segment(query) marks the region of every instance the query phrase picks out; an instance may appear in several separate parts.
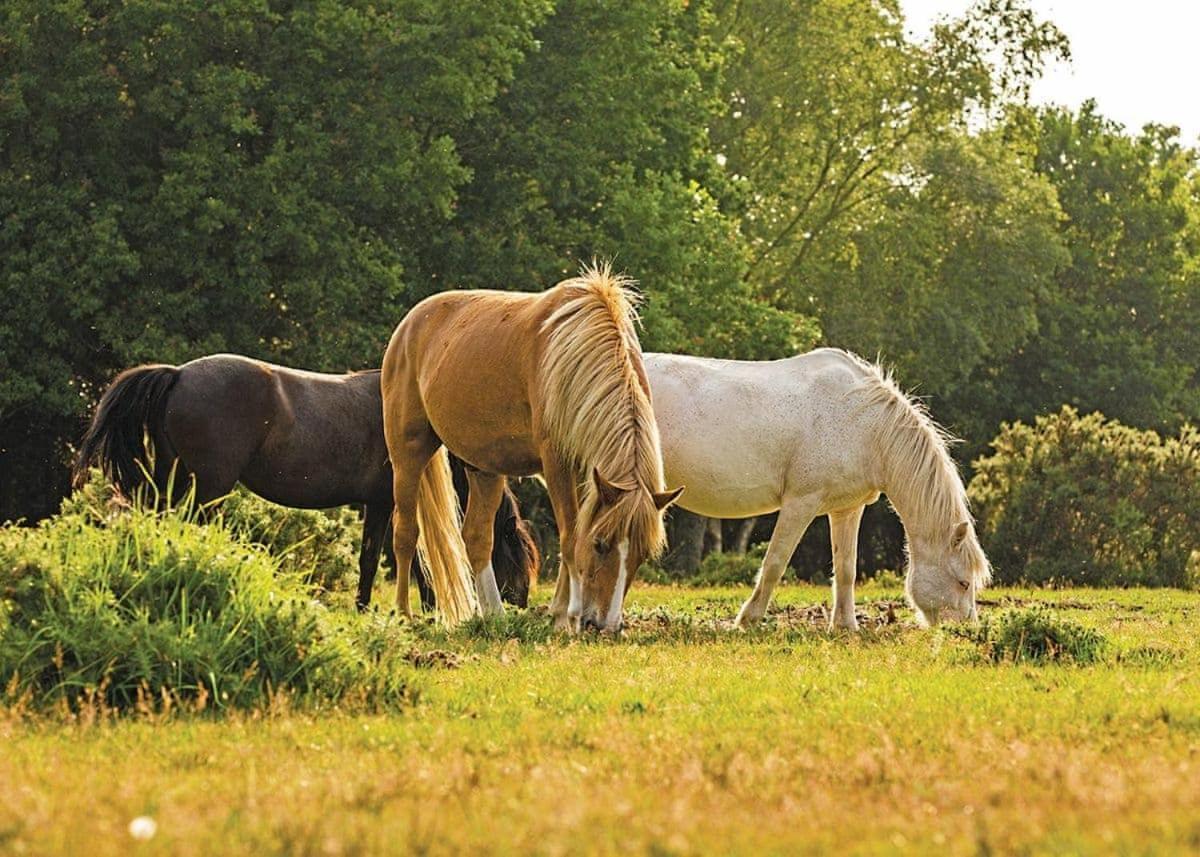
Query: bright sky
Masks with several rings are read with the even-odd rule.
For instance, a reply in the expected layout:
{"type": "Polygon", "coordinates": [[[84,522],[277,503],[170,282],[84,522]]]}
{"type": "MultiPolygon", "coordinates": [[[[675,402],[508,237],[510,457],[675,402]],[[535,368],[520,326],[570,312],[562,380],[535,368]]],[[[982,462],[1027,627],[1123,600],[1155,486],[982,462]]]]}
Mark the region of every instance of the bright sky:
{"type": "MultiPolygon", "coordinates": [[[[1039,17],[1053,21],[1070,39],[1073,62],[1054,65],[1032,91],[1033,101],[1078,107],[1086,98],[1095,98],[1101,113],[1135,131],[1150,121],[1179,126],[1185,143],[1196,144],[1200,137],[1200,2],[1193,0],[1029,0],[1039,17]]],[[[919,41],[927,36],[933,22],[942,16],[957,16],[970,6],[970,0],[900,0],[912,39],[919,41]]]]}

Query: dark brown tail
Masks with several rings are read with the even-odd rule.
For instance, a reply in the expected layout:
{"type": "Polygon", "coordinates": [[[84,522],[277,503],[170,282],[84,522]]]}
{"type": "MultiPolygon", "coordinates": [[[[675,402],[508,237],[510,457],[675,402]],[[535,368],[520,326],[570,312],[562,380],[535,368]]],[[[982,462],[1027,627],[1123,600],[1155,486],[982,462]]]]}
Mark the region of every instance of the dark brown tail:
{"type": "Polygon", "coordinates": [[[97,464],[120,492],[129,498],[145,480],[145,474],[153,470],[151,458],[153,442],[147,443],[147,438],[160,437],[168,395],[178,379],[180,370],[175,366],[150,364],[127,369],[116,377],[102,396],[91,424],[82,440],[80,451],[74,466],[73,481],[77,488],[86,481],[88,468],[93,464],[97,464]]]}
{"type": "Polygon", "coordinates": [[[500,592],[504,601],[522,607],[527,607],[529,593],[536,580],[540,564],[540,555],[535,542],[525,521],[521,516],[516,497],[507,487],[494,522],[493,567],[500,592]]]}

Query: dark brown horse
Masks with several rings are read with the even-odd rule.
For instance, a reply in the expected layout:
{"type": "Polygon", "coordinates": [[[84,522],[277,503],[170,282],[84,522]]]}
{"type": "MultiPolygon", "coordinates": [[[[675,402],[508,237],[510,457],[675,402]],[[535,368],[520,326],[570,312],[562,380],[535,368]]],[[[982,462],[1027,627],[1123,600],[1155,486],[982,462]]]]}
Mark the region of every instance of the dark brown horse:
{"type": "MultiPolygon", "coordinates": [[[[296,508],[323,508],[362,503],[365,509],[357,603],[361,609],[368,606],[382,548],[387,545],[392,507],[392,474],[384,438],[379,371],[334,375],[291,369],[235,355],[212,355],[179,366],[143,365],[123,371],[103,394],[75,464],[75,482],[85,479],[88,466],[97,463],[122,493],[131,497],[149,470],[159,491],[165,493],[174,461],[195,480],[196,499],[202,504],[226,495],[238,483],[267,500],[296,508]]],[[[495,516],[494,565],[503,598],[525,607],[531,578],[539,564],[537,551],[510,491],[495,516]]],[[[433,600],[423,575],[417,574],[424,606],[433,600]]],[[[466,490],[465,472],[455,480],[462,498],[466,490]]]]}

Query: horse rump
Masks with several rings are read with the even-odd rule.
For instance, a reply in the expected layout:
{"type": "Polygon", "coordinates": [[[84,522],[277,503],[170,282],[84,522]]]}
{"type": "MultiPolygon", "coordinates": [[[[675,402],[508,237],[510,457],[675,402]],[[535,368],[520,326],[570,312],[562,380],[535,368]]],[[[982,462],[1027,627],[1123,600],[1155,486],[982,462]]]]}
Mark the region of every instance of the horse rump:
{"type": "MultiPolygon", "coordinates": [[[[122,495],[129,499],[153,469],[155,439],[162,437],[162,429],[168,397],[180,374],[179,367],[162,364],[149,364],[128,369],[118,375],[103,394],[91,423],[82,440],[73,470],[73,485],[78,488],[87,481],[88,468],[96,464],[122,495]]],[[[156,450],[165,455],[168,450],[156,450]]]]}

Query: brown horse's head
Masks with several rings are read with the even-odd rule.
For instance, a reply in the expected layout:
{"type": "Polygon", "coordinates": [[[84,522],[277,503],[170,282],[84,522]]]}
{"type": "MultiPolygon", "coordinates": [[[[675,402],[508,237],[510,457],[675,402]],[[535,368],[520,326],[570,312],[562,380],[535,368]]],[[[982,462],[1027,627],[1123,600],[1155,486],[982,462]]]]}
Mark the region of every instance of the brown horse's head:
{"type": "Polygon", "coordinates": [[[614,484],[605,479],[594,469],[581,505],[573,560],[578,579],[578,592],[572,583],[572,609],[577,606],[580,629],[616,632],[621,628],[624,597],[638,569],[643,562],[658,555],[666,542],[662,519],[663,511],[678,498],[683,488],[657,493],[636,482],[614,484]]]}

